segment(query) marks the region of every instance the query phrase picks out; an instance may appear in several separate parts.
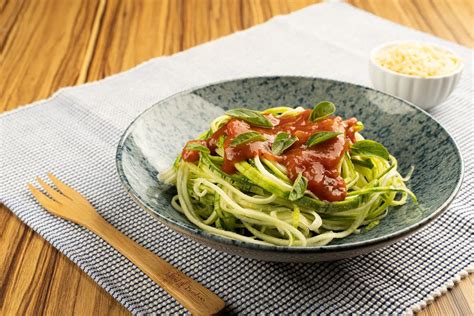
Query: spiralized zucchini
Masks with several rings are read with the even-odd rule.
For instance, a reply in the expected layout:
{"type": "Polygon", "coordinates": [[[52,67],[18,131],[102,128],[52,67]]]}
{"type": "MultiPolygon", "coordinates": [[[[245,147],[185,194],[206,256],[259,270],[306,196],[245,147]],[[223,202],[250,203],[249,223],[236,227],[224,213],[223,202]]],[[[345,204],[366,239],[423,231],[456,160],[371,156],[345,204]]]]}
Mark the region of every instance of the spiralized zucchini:
{"type": "MultiPolygon", "coordinates": [[[[341,238],[373,228],[386,216],[391,206],[405,205],[409,196],[416,202],[416,197],[404,184],[410,177],[403,178],[397,170],[397,160],[391,154],[387,160],[375,155],[364,155],[364,153],[347,151],[341,161],[339,171],[345,182],[348,196],[342,201],[330,202],[318,199],[311,191],[306,190],[301,198],[291,202],[289,195],[293,186],[283,165],[259,156],[235,164],[236,173],[228,174],[221,170],[224,154],[222,141],[217,147],[214,155],[209,152],[200,152],[199,160],[195,163],[187,162],[178,157],[172,167],[159,174],[160,181],[176,186],[177,194],[171,201],[172,206],[178,211],[183,213],[194,225],[207,232],[224,237],[252,243],[282,246],[315,246],[326,245],[334,239],[341,238]]],[[[211,124],[211,128],[198,138],[207,139],[231,119],[227,114],[215,119],[211,124]]],[[[265,110],[262,114],[285,115],[297,115],[303,108],[278,107],[265,110]]],[[[356,134],[356,142],[364,139],[360,134],[356,134]]]]}

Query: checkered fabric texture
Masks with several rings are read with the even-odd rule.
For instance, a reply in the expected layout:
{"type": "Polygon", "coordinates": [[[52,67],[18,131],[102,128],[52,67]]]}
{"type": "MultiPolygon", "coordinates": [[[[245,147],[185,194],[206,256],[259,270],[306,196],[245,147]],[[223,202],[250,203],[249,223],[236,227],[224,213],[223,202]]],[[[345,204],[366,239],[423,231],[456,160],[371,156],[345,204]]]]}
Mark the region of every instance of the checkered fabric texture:
{"type": "Polygon", "coordinates": [[[0,200],[23,221],[74,262],[115,298],[134,314],[153,313],[182,313],[187,312],[158,286],[110,246],[87,230],[51,215],[43,210],[27,191],[25,184],[51,171],[85,195],[112,225],[214,291],[226,301],[229,312],[242,314],[261,313],[289,314],[296,313],[348,314],[408,314],[423,307],[466,275],[473,258],[473,204],[474,156],[472,143],[473,127],[473,51],[468,49],[389,22],[344,4],[329,3],[316,5],[286,16],[279,16],[261,25],[171,56],[154,59],[133,69],[98,82],[60,90],[51,98],[0,116],[0,200]],[[459,85],[447,101],[432,111],[432,115],[452,134],[461,149],[465,165],[464,183],[459,194],[447,211],[433,223],[411,236],[393,245],[366,255],[341,261],[313,264],[297,264],[262,262],[221,253],[183,237],[160,224],[139,208],[123,190],[115,170],[115,149],[122,132],[138,114],[158,101],[179,91],[217,81],[257,75],[301,75],[336,79],[370,86],[367,67],[370,48],[387,41],[398,39],[425,40],[447,46],[464,58],[466,67],[459,85]]]}

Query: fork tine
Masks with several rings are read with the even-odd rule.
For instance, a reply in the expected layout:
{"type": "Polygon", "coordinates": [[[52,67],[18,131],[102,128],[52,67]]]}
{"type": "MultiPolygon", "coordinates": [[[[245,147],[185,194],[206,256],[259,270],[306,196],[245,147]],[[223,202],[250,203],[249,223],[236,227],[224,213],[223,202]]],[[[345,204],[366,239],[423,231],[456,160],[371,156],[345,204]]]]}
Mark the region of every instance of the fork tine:
{"type": "Polygon", "coordinates": [[[73,200],[77,202],[80,202],[88,205],[89,203],[86,198],[83,197],[83,196],[73,189],[60,180],[51,173],[47,173],[48,176],[54,184],[64,195],[73,200]]]}
{"type": "Polygon", "coordinates": [[[60,206],[60,204],[55,201],[47,196],[41,192],[34,186],[30,183],[27,184],[29,190],[40,204],[46,209],[51,212],[56,213],[56,208],[60,206]]]}
{"type": "Polygon", "coordinates": [[[65,201],[70,199],[57,191],[50,186],[39,177],[36,177],[37,182],[41,185],[41,186],[52,198],[53,199],[61,204],[68,201],[65,201]]]}

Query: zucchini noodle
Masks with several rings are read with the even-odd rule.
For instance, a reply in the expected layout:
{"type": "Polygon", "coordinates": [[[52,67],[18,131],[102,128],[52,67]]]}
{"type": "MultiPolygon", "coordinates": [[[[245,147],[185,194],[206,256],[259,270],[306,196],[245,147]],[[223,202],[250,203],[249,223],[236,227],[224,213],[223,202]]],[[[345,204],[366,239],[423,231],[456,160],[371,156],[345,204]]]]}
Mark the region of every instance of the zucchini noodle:
{"type": "MultiPolygon", "coordinates": [[[[335,239],[343,238],[355,233],[362,233],[375,227],[389,213],[389,208],[405,204],[410,197],[416,204],[416,196],[405,186],[413,171],[413,168],[404,179],[397,170],[398,163],[394,156],[389,155],[388,159],[358,151],[346,150],[337,167],[340,176],[344,181],[347,194],[343,200],[331,202],[318,198],[316,194],[305,187],[297,200],[289,197],[296,184],[291,181],[287,168],[282,164],[263,155],[235,162],[236,173],[227,173],[221,170],[224,160],[224,141],[218,140],[215,150],[200,150],[198,161],[190,162],[179,156],[171,167],[159,174],[159,181],[176,186],[177,194],[171,200],[172,207],[183,214],[195,225],[206,232],[220,236],[250,243],[284,246],[317,246],[326,245],[335,239]]],[[[217,118],[212,122],[208,130],[197,138],[204,142],[232,119],[228,114],[217,118]]],[[[298,116],[304,108],[276,107],[258,113],[265,115],[272,115],[277,118],[283,115],[298,116]]],[[[356,133],[354,145],[365,138],[356,133]]]]}

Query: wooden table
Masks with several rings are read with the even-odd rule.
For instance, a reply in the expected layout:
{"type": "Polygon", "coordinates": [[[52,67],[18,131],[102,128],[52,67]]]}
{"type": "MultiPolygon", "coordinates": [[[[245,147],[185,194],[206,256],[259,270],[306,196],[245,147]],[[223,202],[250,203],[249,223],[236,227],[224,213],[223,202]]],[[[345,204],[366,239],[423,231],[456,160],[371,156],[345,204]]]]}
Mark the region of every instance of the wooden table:
{"type": "MultiPolygon", "coordinates": [[[[96,80],[125,70],[153,57],[171,54],[262,22],[277,14],[285,14],[316,2],[311,0],[218,0],[160,0],[126,1],[104,0],[20,0],[16,1],[0,0],[0,111],[6,111],[49,96],[59,88],[96,80]]],[[[129,314],[126,310],[75,265],[15,217],[9,210],[2,206],[0,213],[0,314],[77,314],[84,315],[129,314]]],[[[436,35],[473,48],[474,10],[473,0],[428,0],[374,1],[352,0],[353,5],[395,22],[436,35]]],[[[421,315],[474,315],[474,277],[471,276],[427,308],[421,315]]]]}

